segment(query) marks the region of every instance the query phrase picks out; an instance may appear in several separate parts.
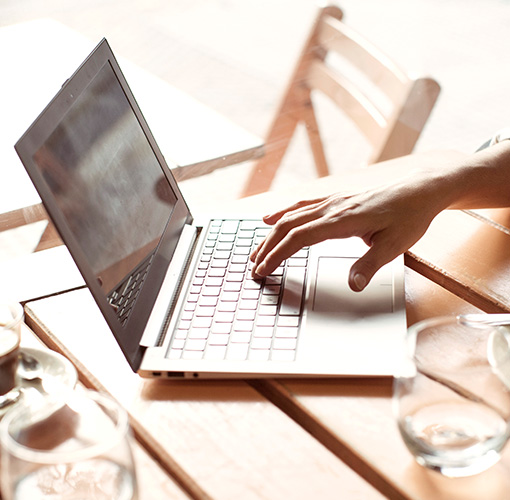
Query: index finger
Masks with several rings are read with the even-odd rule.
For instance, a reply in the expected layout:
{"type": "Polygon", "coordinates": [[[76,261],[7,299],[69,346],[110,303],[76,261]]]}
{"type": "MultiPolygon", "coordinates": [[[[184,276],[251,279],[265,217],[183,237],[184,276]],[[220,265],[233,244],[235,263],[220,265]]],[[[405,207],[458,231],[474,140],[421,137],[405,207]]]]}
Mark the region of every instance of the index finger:
{"type": "Polygon", "coordinates": [[[318,199],[301,201],[288,208],[271,215],[264,217],[264,222],[268,224],[276,224],[274,228],[250,255],[250,259],[256,264],[261,261],[267,252],[272,248],[294,227],[307,222],[316,215],[311,215],[310,211],[320,205],[326,198],[320,198],[318,199]]]}
{"type": "Polygon", "coordinates": [[[310,221],[295,227],[286,233],[282,239],[259,255],[252,270],[253,277],[262,277],[270,274],[286,259],[290,257],[302,248],[313,245],[328,238],[328,227],[320,220],[313,218],[310,221]]]}

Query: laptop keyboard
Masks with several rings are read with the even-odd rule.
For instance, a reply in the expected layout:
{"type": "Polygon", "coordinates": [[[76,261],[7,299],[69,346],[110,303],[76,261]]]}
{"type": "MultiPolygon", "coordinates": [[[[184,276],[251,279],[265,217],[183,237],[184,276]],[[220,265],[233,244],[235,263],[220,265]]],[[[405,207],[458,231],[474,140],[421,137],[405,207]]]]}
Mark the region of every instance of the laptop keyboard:
{"type": "Polygon", "coordinates": [[[170,359],[223,359],[265,361],[269,360],[294,361],[298,341],[309,249],[302,249],[286,261],[269,276],[260,280],[252,280],[251,275],[252,264],[248,257],[270,230],[261,220],[214,220],[210,225],[202,255],[187,295],[186,301],[171,342],[169,354],[170,359]]]}
{"type": "Polygon", "coordinates": [[[119,320],[124,327],[126,325],[135,302],[138,296],[144,282],[153,259],[154,253],[152,253],[115,289],[108,296],[108,301],[115,311],[119,320]]]}

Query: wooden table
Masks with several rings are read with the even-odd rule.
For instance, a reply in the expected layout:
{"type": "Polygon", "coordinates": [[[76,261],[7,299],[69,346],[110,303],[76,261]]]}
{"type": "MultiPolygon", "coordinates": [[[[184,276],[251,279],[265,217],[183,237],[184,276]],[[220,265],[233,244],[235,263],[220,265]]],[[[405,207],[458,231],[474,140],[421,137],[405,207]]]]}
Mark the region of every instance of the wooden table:
{"type": "MultiPolygon", "coordinates": [[[[84,289],[27,304],[27,322],[46,343],[67,355],[76,365],[85,384],[113,395],[128,411],[139,442],[191,498],[244,499],[339,499],[368,499],[377,498],[435,500],[501,500],[510,498],[510,449],[505,450],[502,460],[488,471],[470,478],[448,479],[418,466],[402,442],[391,409],[391,379],[269,380],[209,382],[143,380],[131,372],[88,291],[84,289]]],[[[510,234],[507,229],[479,216],[454,211],[438,216],[425,236],[405,258],[409,265],[458,293],[460,298],[409,267],[406,272],[407,319],[410,324],[429,316],[484,310],[507,310],[510,289],[502,275],[508,276],[510,261],[510,234]]],[[[405,172],[409,167],[409,159],[402,159],[340,176],[292,187],[285,193],[269,193],[237,202],[238,210],[267,212],[304,196],[309,197],[335,190],[363,187],[405,172]]],[[[414,162],[434,163],[438,156],[433,154],[413,158],[414,162]]],[[[504,213],[498,212],[499,222],[504,222],[504,213]]]]}

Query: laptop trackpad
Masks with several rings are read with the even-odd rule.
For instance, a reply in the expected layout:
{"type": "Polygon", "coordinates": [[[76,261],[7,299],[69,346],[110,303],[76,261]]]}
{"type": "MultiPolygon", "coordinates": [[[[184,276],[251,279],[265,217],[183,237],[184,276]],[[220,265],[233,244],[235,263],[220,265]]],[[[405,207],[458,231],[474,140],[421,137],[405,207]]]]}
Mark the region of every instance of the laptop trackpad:
{"type": "Polygon", "coordinates": [[[350,268],[356,259],[341,257],[320,257],[318,263],[314,294],[313,309],[316,312],[331,314],[350,314],[358,316],[365,316],[375,314],[388,313],[393,311],[392,268],[391,263],[385,266],[375,274],[369,285],[361,292],[354,292],[349,288],[348,279],[350,268]]]}

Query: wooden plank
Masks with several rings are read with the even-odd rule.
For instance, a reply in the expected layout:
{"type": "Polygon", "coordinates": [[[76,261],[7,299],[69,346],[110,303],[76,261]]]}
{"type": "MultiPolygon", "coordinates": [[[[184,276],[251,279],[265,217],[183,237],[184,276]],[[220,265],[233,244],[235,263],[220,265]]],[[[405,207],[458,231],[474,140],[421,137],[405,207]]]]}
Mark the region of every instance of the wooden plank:
{"type": "Polygon", "coordinates": [[[406,261],[407,265],[486,312],[510,312],[510,284],[508,278],[510,270],[510,234],[487,221],[476,218],[465,212],[448,211],[441,214],[434,220],[424,237],[409,252],[406,261]]]}
{"type": "Polygon", "coordinates": [[[192,498],[245,499],[279,499],[338,498],[338,492],[350,499],[381,499],[381,495],[288,417],[243,381],[178,381],[144,380],[130,370],[88,291],[81,290],[30,303],[27,308],[27,321],[46,342],[64,352],[77,366],[85,384],[110,393],[128,410],[138,439],[192,498]]]}

